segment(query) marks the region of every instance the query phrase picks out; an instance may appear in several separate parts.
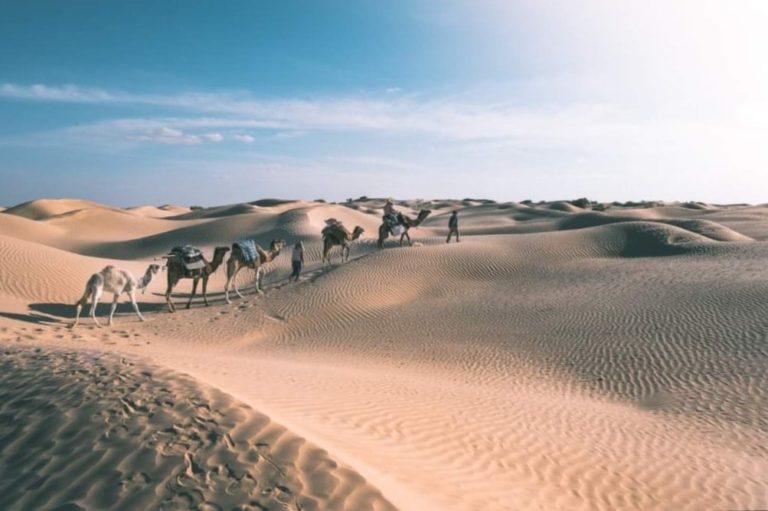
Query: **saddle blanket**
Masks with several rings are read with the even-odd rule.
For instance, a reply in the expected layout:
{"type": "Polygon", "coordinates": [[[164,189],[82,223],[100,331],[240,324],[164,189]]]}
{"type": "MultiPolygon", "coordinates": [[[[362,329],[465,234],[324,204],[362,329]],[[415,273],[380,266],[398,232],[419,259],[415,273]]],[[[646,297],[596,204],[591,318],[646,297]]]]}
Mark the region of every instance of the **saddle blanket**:
{"type": "Polygon", "coordinates": [[[391,231],[394,236],[398,236],[402,235],[405,231],[405,227],[401,225],[397,225],[393,227],[392,226],[391,231]]]}
{"type": "Polygon", "coordinates": [[[202,252],[198,249],[187,244],[186,246],[181,246],[173,247],[170,254],[177,257],[188,271],[201,269],[205,267],[205,263],[202,252]]]}
{"type": "Polygon", "coordinates": [[[254,240],[241,240],[234,243],[238,246],[243,256],[244,261],[248,263],[254,262],[258,256],[256,249],[256,244],[254,240]]]}

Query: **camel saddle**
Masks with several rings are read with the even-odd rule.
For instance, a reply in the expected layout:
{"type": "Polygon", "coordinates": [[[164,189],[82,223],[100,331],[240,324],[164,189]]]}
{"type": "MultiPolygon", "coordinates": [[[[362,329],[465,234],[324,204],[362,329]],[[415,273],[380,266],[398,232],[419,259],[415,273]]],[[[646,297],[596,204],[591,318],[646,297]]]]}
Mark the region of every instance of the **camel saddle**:
{"type": "Polygon", "coordinates": [[[341,221],[331,219],[326,221],[326,226],[321,232],[323,236],[330,235],[338,235],[339,237],[346,238],[351,234],[341,221]]]}
{"type": "Polygon", "coordinates": [[[383,216],[383,220],[385,224],[389,230],[391,234],[396,235],[401,235],[405,230],[404,226],[404,222],[401,214],[397,213],[398,214],[388,214],[383,216]]]}
{"type": "Polygon", "coordinates": [[[233,245],[238,247],[243,257],[244,262],[249,263],[256,261],[258,257],[258,253],[256,249],[256,244],[254,240],[239,240],[241,241],[236,241],[233,245]]]}
{"type": "Polygon", "coordinates": [[[206,264],[202,252],[198,249],[188,245],[183,246],[177,246],[172,248],[169,255],[177,259],[184,266],[185,270],[190,271],[198,270],[204,268],[206,264]]]}

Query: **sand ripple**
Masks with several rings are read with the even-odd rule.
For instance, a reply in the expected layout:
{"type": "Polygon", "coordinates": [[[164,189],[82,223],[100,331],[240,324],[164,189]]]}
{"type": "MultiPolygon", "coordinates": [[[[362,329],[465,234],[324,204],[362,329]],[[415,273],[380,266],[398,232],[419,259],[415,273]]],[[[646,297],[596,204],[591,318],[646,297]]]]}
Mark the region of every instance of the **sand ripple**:
{"type": "Polygon", "coordinates": [[[340,509],[363,510],[393,509],[379,494],[354,472],[339,466],[320,450],[221,392],[198,385],[191,379],[114,355],[5,347],[0,362],[0,509],[154,509],[340,509]]]}

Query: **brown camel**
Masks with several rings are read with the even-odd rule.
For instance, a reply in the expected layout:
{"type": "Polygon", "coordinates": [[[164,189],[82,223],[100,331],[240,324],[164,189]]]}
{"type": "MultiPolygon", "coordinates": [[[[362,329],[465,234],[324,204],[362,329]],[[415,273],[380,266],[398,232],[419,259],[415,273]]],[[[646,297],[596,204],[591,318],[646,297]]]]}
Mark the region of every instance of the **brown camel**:
{"type": "Polygon", "coordinates": [[[264,272],[263,265],[271,261],[278,256],[285,245],[284,239],[276,239],[271,242],[269,251],[264,251],[258,244],[254,245],[258,254],[258,259],[247,261],[239,244],[235,243],[232,247],[232,252],[227,263],[227,281],[225,287],[225,298],[227,303],[231,303],[229,296],[230,285],[232,284],[237,295],[241,298],[243,297],[238,288],[235,278],[238,272],[243,268],[249,268],[255,270],[256,274],[256,293],[262,294],[262,283],[264,272]]]}
{"type": "MultiPolygon", "coordinates": [[[[400,235],[400,246],[402,246],[404,237],[406,238],[412,247],[412,242],[408,233],[409,229],[418,226],[431,214],[431,210],[423,209],[420,210],[416,219],[413,219],[405,215],[400,214],[401,224],[404,228],[404,232],[400,235]]],[[[378,248],[383,248],[383,242],[390,234],[389,228],[384,221],[379,228],[378,248]]]]}
{"type": "Polygon", "coordinates": [[[228,247],[215,247],[213,259],[209,262],[203,258],[205,264],[203,268],[192,270],[187,270],[181,260],[177,257],[170,255],[164,256],[167,260],[166,266],[168,273],[168,284],[165,296],[170,312],[175,312],[176,308],[172,298],[172,290],[181,279],[193,279],[193,285],[192,292],[185,308],[189,309],[192,301],[196,293],[198,282],[202,279],[202,289],[205,305],[209,305],[207,298],[207,285],[210,275],[214,273],[222,263],[225,255],[231,249],[228,247]]]}
{"type": "Polygon", "coordinates": [[[356,240],[363,234],[364,230],[361,226],[356,226],[351,233],[340,223],[334,223],[327,226],[322,230],[323,248],[323,267],[327,263],[330,267],[330,252],[333,246],[341,246],[341,261],[342,263],[348,260],[350,251],[349,242],[356,240]]]}

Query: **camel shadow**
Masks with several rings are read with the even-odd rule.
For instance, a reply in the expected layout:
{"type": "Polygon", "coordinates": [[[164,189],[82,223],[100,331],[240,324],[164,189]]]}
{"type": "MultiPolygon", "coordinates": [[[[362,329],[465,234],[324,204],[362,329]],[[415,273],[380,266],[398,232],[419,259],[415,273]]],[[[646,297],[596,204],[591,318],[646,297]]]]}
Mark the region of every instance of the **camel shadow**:
{"type": "MultiPolygon", "coordinates": [[[[64,320],[74,320],[76,309],[73,304],[57,303],[33,303],[28,305],[28,308],[35,312],[27,315],[19,314],[13,314],[19,318],[11,318],[30,321],[30,318],[41,318],[46,321],[53,323],[60,322],[64,320]]],[[[139,307],[142,312],[156,312],[162,310],[165,305],[164,303],[150,302],[138,302],[139,307]]],[[[116,315],[129,314],[135,314],[130,302],[120,302],[116,309],[116,315]]],[[[104,301],[99,303],[96,312],[97,316],[108,315],[111,305],[111,301],[104,301]]],[[[90,304],[83,309],[83,315],[87,316],[90,309],[90,304]]],[[[5,316],[11,313],[0,313],[5,316]]]]}
{"type": "Polygon", "coordinates": [[[17,321],[21,321],[39,325],[55,325],[64,322],[59,319],[36,313],[26,314],[7,312],[0,312],[0,317],[2,317],[17,321]]]}

